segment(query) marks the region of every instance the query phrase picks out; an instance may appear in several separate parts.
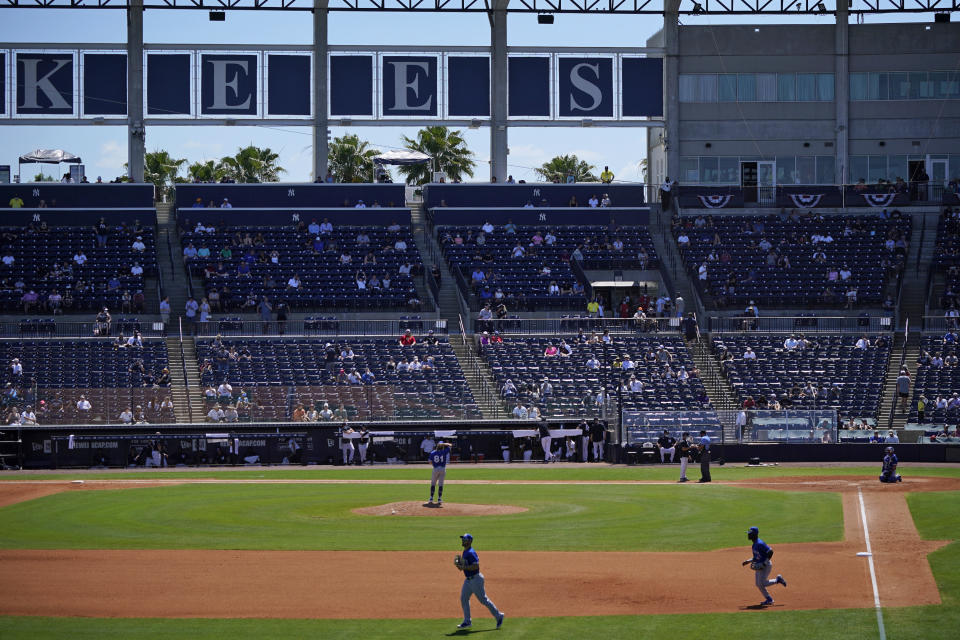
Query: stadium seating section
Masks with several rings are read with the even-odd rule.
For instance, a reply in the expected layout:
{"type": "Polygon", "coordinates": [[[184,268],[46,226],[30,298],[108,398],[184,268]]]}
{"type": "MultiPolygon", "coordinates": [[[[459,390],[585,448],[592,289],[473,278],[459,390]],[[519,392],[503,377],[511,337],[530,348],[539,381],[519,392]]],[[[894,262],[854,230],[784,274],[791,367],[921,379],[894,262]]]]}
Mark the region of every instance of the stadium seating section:
{"type": "MultiPolygon", "coordinates": [[[[792,400],[792,409],[836,409],[840,417],[876,417],[879,411],[890,349],[888,345],[878,347],[872,346],[864,350],[854,347],[860,336],[854,334],[840,335],[817,335],[809,337],[814,345],[805,349],[788,352],[784,346],[785,334],[751,334],[747,335],[721,335],[713,339],[713,351],[720,357],[725,350],[735,357],[722,366],[740,404],[750,396],[754,399],[775,397],[782,403],[794,387],[802,390],[811,382],[818,390],[826,386],[832,391],[828,394],[810,394],[792,400]],[[754,360],[746,360],[742,357],[748,345],[758,357],[754,360]]],[[[873,345],[876,336],[868,338],[873,345]]]]}
{"type": "Polygon", "coordinates": [[[561,290],[572,289],[577,277],[570,265],[571,257],[579,245],[583,258],[580,264],[583,269],[641,269],[642,265],[638,255],[642,249],[647,253],[646,268],[658,269],[657,256],[647,227],[619,227],[613,230],[597,225],[568,225],[555,227],[537,226],[518,226],[515,233],[508,233],[500,226],[492,234],[484,234],[484,243],[480,245],[475,241],[481,230],[473,227],[437,227],[437,234],[445,257],[452,269],[458,269],[478,297],[486,286],[492,294],[498,288],[502,289],[509,309],[536,310],[582,308],[587,303],[583,294],[549,295],[548,288],[554,280],[561,290]],[[544,237],[551,232],[557,239],[552,245],[532,241],[535,234],[544,237]],[[480,282],[473,282],[472,273],[477,265],[483,269],[487,278],[480,282]],[[524,257],[515,257],[513,251],[518,242],[524,250],[524,257]],[[617,239],[623,243],[622,249],[613,249],[612,245],[617,239]],[[549,268],[549,274],[543,274],[543,267],[549,268]]]}
{"type": "Polygon", "coordinates": [[[198,340],[197,356],[201,365],[208,359],[213,365],[212,370],[201,371],[202,384],[218,386],[225,379],[233,388],[234,397],[245,391],[253,407],[247,415],[253,419],[290,420],[297,403],[320,410],[325,401],[334,411],[342,402],[351,420],[438,418],[481,418],[480,413],[452,348],[446,341],[433,346],[420,343],[402,348],[396,339],[340,339],[333,346],[338,354],[346,346],[351,347],[356,357],[350,360],[326,362],[327,342],[315,339],[273,339],[222,339],[218,346],[216,339],[198,340]],[[435,362],[432,371],[402,372],[387,370],[391,357],[397,364],[416,355],[421,362],[433,355],[435,362]],[[369,384],[348,384],[342,377],[355,368],[361,375],[368,366],[377,380],[369,384]],[[218,357],[235,346],[239,354],[249,350],[250,358],[233,361],[218,357]]]}
{"type": "MultiPolygon", "coordinates": [[[[55,289],[64,299],[63,307],[67,310],[90,310],[105,306],[121,310],[124,291],[128,291],[132,299],[139,291],[151,300],[156,298],[155,292],[145,292],[144,278],[156,275],[157,266],[153,227],[122,225],[111,230],[104,246],[100,246],[93,227],[58,226],[50,227],[31,225],[27,227],[0,227],[3,257],[13,257],[13,264],[0,263],[0,304],[6,313],[24,312],[23,295],[33,290],[38,296],[38,304],[30,309],[31,313],[54,312],[47,306],[48,296],[55,289]],[[137,237],[141,237],[146,249],[137,252],[133,247],[137,237]],[[135,263],[143,267],[143,275],[131,275],[131,269],[135,263]],[[87,261],[81,266],[73,259],[82,252],[87,261]],[[115,276],[114,287],[108,287],[115,276]]],[[[139,311],[131,302],[128,311],[139,311]]]]}
{"type": "Polygon", "coordinates": [[[884,245],[888,239],[909,241],[911,229],[910,218],[885,219],[878,215],[845,216],[839,215],[819,216],[799,215],[739,216],[725,215],[685,216],[675,226],[675,239],[685,232],[689,239],[689,246],[681,249],[688,272],[707,294],[722,305],[745,306],[750,300],[767,307],[844,306],[850,285],[857,290],[857,304],[878,304],[885,298],[887,279],[907,254],[904,248],[890,250],[884,245]],[[851,273],[848,281],[827,279],[828,270],[840,271],[848,266],[851,273]],[[789,260],[789,267],[772,265],[767,261],[772,253],[774,261],[780,254],[789,260]],[[833,242],[812,243],[813,235],[832,236],[833,242]],[[707,262],[707,279],[705,283],[699,280],[698,268],[707,262]],[[826,257],[819,262],[813,255],[821,248],[826,257]],[[760,246],[764,239],[773,247],[768,250],[760,246]],[[829,287],[833,298],[823,295],[829,287]],[[716,261],[710,258],[712,252],[716,254],[716,261]]]}
{"type": "Polygon", "coordinates": [[[212,257],[189,259],[189,266],[195,276],[203,277],[207,266],[214,270],[203,282],[207,293],[217,288],[225,311],[240,310],[249,295],[267,296],[272,300],[285,300],[292,309],[323,308],[366,311],[407,309],[411,297],[417,297],[413,277],[399,274],[400,265],[410,264],[412,274],[422,273],[423,263],[408,226],[395,233],[381,227],[336,227],[332,234],[322,234],[323,249],[319,252],[313,248],[314,236],[294,227],[224,227],[211,234],[186,230],[182,236],[182,246],[207,247],[212,257]],[[360,291],[357,282],[357,272],[363,272],[368,279],[390,276],[390,289],[367,287],[360,291]],[[250,263],[250,275],[238,275],[239,264],[246,260],[250,263]],[[288,280],[297,273],[302,283],[296,289],[288,287],[288,280]],[[393,248],[398,240],[406,241],[406,251],[397,251],[393,248]],[[369,244],[358,244],[357,239],[361,233],[369,236],[369,244]],[[229,246],[233,256],[224,259],[219,252],[229,246]],[[349,253],[351,261],[345,265],[341,260],[341,252],[349,253]],[[274,250],[278,253],[279,264],[271,263],[270,256],[274,250]],[[376,264],[363,264],[368,255],[376,259],[376,264]]]}
{"type": "Polygon", "coordinates": [[[4,363],[2,381],[6,390],[2,398],[5,414],[14,405],[21,409],[28,404],[32,405],[40,424],[77,424],[105,422],[116,423],[123,409],[141,406],[150,422],[172,421],[174,417],[172,409],[160,412],[159,405],[169,394],[169,389],[157,386],[163,370],[168,367],[166,344],[161,340],[144,339],[142,348],[133,347],[117,348],[112,338],[65,340],[51,338],[19,341],[0,340],[0,362],[4,363]],[[14,376],[11,363],[16,357],[23,368],[23,376],[14,376]],[[81,395],[91,404],[90,411],[78,411],[77,404],[81,395]],[[144,374],[132,368],[138,360],[142,362],[144,374]],[[18,398],[14,400],[10,394],[12,389],[18,389],[18,398]]]}
{"type": "Polygon", "coordinates": [[[950,214],[945,211],[938,221],[936,254],[934,267],[944,273],[944,288],[941,295],[936,297],[931,303],[938,304],[943,308],[960,308],[960,207],[957,214],[950,214]]]}
{"type": "MultiPolygon", "coordinates": [[[[643,383],[644,391],[622,392],[622,409],[642,411],[701,410],[710,408],[702,382],[697,376],[684,381],[663,378],[664,365],[649,358],[662,345],[672,358],[671,369],[677,373],[682,367],[692,373],[696,370],[693,361],[682,339],[676,336],[638,337],[634,335],[613,335],[613,342],[604,349],[603,344],[575,343],[576,335],[564,338],[572,348],[572,356],[544,356],[547,346],[558,344],[559,338],[506,337],[503,343],[484,347],[481,354],[491,369],[507,411],[511,412],[518,397],[526,407],[537,405],[544,416],[550,417],[590,415],[595,417],[600,409],[595,399],[605,384],[611,399],[609,409],[616,412],[619,377],[611,367],[615,359],[629,355],[636,365],[630,372],[643,383]],[[503,396],[502,390],[508,379],[518,388],[518,394],[503,396]],[[553,389],[551,394],[542,397],[538,391],[545,380],[549,381],[553,389]],[[601,364],[600,369],[590,369],[586,364],[592,354],[601,364]]],[[[630,377],[624,369],[624,382],[630,377]]]]}
{"type": "MultiPolygon", "coordinates": [[[[937,409],[935,405],[937,398],[942,396],[949,401],[953,395],[960,392],[960,366],[947,366],[939,367],[916,363],[906,363],[911,370],[916,366],[916,374],[913,387],[913,395],[908,422],[918,422],[917,401],[921,395],[926,397],[924,423],[960,425],[960,408],[937,409]]],[[[960,357],[960,349],[956,343],[945,344],[942,335],[925,335],[921,342],[921,356],[925,352],[932,356],[939,356],[945,359],[951,356],[960,357]]]]}

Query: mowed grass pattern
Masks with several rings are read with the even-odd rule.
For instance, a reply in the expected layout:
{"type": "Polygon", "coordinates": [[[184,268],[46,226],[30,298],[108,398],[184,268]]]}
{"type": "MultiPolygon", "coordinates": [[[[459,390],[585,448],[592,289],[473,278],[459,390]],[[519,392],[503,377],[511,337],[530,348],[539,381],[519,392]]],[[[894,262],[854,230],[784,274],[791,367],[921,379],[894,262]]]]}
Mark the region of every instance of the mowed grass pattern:
{"type": "Polygon", "coordinates": [[[487,550],[672,551],[715,549],[743,545],[743,530],[748,523],[761,526],[770,538],[782,543],[841,540],[843,528],[841,503],[838,494],[811,492],[778,492],[719,486],[607,485],[454,485],[446,487],[446,501],[481,504],[512,504],[530,509],[524,513],[506,516],[462,517],[422,517],[364,516],[351,513],[353,508],[400,501],[425,500],[426,485],[373,485],[235,484],[223,483],[118,490],[72,491],[0,508],[0,548],[24,548],[362,550],[448,550],[456,541],[455,532],[469,531],[483,539],[487,550]]]}
{"type": "MultiPolygon", "coordinates": [[[[679,549],[684,533],[695,537],[689,547],[702,549],[742,545],[743,520],[758,522],[778,542],[838,539],[839,503],[825,494],[786,494],[721,487],[640,487],[450,486],[451,499],[467,502],[503,501],[532,507],[530,512],[506,518],[378,519],[346,515],[362,496],[368,505],[402,499],[422,499],[422,487],[351,485],[281,487],[306,491],[272,493],[276,486],[224,487],[217,485],[113,492],[75,492],[0,509],[0,546],[31,548],[62,546],[68,538],[85,546],[118,548],[194,546],[201,539],[227,541],[221,518],[229,516],[229,528],[244,526],[243,533],[226,536],[233,540],[265,539],[276,525],[290,535],[335,536],[335,530],[371,531],[360,539],[376,539],[380,546],[392,537],[422,534],[417,527],[439,530],[413,548],[449,548],[449,530],[458,531],[465,525],[485,536],[485,549],[530,549],[529,531],[536,528],[536,549],[549,539],[550,506],[565,500],[579,517],[557,516],[551,521],[593,545],[603,542],[597,532],[620,538],[615,548],[679,549]],[[813,511],[800,498],[829,498],[813,511]],[[244,499],[227,499],[224,488],[241,490],[244,499]],[[696,518],[709,517],[710,536],[696,518]],[[166,544],[145,544],[161,535],[166,544]],[[670,517],[662,515],[666,505],[672,509],[670,517]],[[123,504],[111,502],[124,493],[123,504]],[[86,501],[74,509],[73,499],[86,501]],[[525,533],[512,536],[517,526],[525,533]],[[189,490],[189,497],[173,491],[189,490]],[[145,516],[150,526],[140,526],[145,516]]],[[[496,638],[699,638],[747,640],[873,640],[879,637],[874,610],[756,611],[724,614],[538,618],[511,618],[507,603],[501,603],[509,618],[496,638]]],[[[316,638],[348,640],[467,637],[453,629],[458,620],[305,620],[109,619],[0,617],[0,638],[8,639],[69,638],[83,639],[174,638],[207,639],[316,638]]],[[[883,610],[887,636],[892,640],[952,640],[960,627],[960,541],[929,556],[944,604],[883,610]]],[[[922,537],[929,539],[960,540],[960,492],[908,494],[909,506],[922,537]]],[[[647,479],[670,479],[675,469],[577,469],[576,478],[563,469],[477,470],[457,468],[458,476],[480,479],[647,479]]],[[[874,468],[741,470],[729,467],[718,470],[728,480],[771,475],[863,475],[874,468]]],[[[375,470],[306,470],[314,477],[373,477],[422,478],[422,470],[375,470]]],[[[960,477],[960,467],[917,470],[916,475],[960,477]]],[[[301,469],[241,472],[246,475],[303,477],[301,469]]],[[[493,628],[489,621],[478,621],[475,633],[493,628]]],[[[265,548],[283,548],[274,537],[265,548]]],[[[315,543],[297,548],[319,548],[315,543]]]]}

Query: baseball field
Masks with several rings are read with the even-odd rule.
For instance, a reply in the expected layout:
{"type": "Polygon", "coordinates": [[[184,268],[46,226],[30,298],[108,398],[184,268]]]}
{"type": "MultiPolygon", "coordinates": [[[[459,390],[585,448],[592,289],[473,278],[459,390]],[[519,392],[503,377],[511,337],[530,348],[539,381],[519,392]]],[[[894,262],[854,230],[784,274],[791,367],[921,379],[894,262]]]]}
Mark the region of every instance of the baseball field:
{"type": "Polygon", "coordinates": [[[510,638],[620,637],[725,638],[956,638],[960,622],[960,466],[903,466],[904,483],[880,485],[876,467],[841,466],[714,467],[713,484],[676,484],[677,468],[558,465],[454,465],[448,470],[443,509],[425,508],[430,474],[425,467],[126,471],[0,475],[0,638],[435,638],[491,632],[510,638]],[[461,575],[452,564],[462,532],[473,534],[489,596],[507,616],[500,632],[486,609],[473,601],[473,629],[459,631],[461,575]],[[769,587],[776,604],[764,608],[751,570],[740,563],[751,556],[745,529],[754,524],[775,551],[773,576],[781,572],[789,585],[769,587]]]}

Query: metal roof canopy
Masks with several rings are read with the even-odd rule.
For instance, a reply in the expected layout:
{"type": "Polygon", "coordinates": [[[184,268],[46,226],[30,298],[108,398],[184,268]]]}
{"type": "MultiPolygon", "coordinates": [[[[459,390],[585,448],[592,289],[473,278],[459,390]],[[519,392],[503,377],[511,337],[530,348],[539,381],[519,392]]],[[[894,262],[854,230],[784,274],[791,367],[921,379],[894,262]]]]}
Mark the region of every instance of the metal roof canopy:
{"type": "MultiPolygon", "coordinates": [[[[834,15],[838,3],[849,2],[849,14],[924,13],[947,13],[960,10],[960,0],[679,0],[679,15],[834,15]]],[[[504,10],[509,13],[619,15],[664,14],[668,0],[512,0],[504,10]]],[[[492,0],[329,0],[326,9],[330,11],[487,13],[493,11],[492,0]]],[[[236,11],[240,10],[279,11],[314,11],[314,0],[143,0],[142,8],[152,10],[171,10],[236,11]]],[[[2,0],[1,8],[70,9],[128,9],[134,5],[130,0],[2,0]]]]}

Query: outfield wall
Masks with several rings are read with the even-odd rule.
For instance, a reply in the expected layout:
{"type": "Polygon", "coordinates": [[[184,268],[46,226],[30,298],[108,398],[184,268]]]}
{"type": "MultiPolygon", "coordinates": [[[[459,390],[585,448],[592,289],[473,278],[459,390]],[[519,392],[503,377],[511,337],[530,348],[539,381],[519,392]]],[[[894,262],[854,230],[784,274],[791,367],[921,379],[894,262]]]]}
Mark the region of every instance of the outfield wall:
{"type": "MultiPolygon", "coordinates": [[[[339,427],[292,424],[283,426],[210,424],[206,425],[147,425],[136,427],[51,427],[25,428],[20,431],[20,446],[4,444],[7,464],[39,469],[104,466],[128,467],[132,447],[137,454],[157,441],[163,442],[171,461],[181,460],[185,464],[224,464],[217,449],[228,454],[227,465],[255,455],[261,464],[281,464],[292,459],[294,464],[341,464],[339,427]]],[[[502,446],[509,447],[513,461],[521,459],[524,445],[528,442],[533,445],[533,460],[542,460],[542,452],[532,424],[513,422],[457,423],[436,423],[433,430],[422,426],[378,424],[370,427],[370,457],[381,463],[391,458],[411,462],[423,458],[419,453],[420,443],[428,436],[446,436],[454,443],[454,459],[468,458],[471,451],[480,461],[501,461],[502,446]]],[[[713,462],[745,463],[756,457],[762,462],[858,462],[879,464],[883,456],[884,445],[860,443],[821,444],[714,444],[713,462]]],[[[900,462],[960,462],[960,444],[896,444],[900,462]]],[[[556,438],[577,434],[575,422],[552,422],[550,426],[556,438]]],[[[607,443],[605,461],[626,464],[627,458],[621,446],[607,443]]],[[[7,427],[5,442],[15,441],[15,431],[7,427]]]]}

